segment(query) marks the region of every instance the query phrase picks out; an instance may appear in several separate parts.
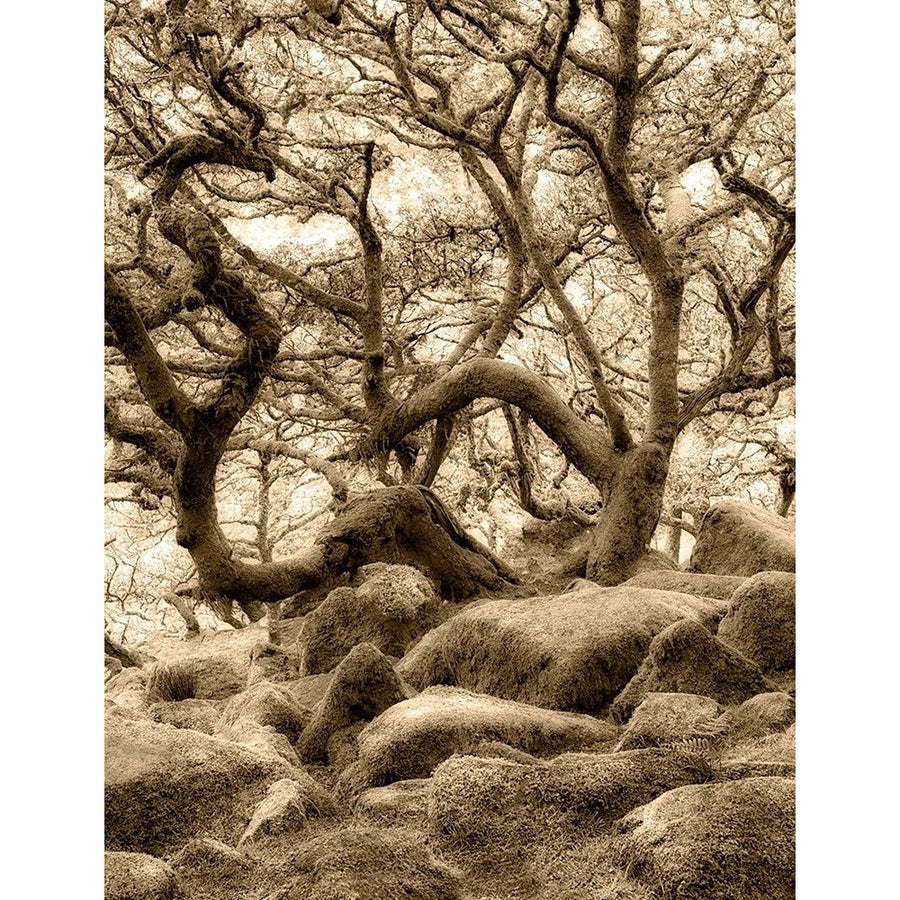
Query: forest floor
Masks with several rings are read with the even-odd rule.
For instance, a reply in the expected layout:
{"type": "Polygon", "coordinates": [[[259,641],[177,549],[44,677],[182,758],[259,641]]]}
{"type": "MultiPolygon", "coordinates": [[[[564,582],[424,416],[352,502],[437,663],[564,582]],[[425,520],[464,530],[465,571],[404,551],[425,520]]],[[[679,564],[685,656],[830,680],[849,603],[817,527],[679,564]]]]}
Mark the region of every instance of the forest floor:
{"type": "Polygon", "coordinates": [[[522,584],[463,604],[442,603],[415,569],[375,564],[306,615],[280,620],[280,645],[271,644],[267,622],[179,639],[159,639],[144,648],[140,667],[106,659],[106,898],[180,898],[184,900],[565,900],[729,900],[794,897],[794,718],[793,623],[794,573],[766,572],[747,578],[664,571],[648,572],[617,588],[598,588],[571,577],[570,548],[545,544],[521,548],[522,584]]]}

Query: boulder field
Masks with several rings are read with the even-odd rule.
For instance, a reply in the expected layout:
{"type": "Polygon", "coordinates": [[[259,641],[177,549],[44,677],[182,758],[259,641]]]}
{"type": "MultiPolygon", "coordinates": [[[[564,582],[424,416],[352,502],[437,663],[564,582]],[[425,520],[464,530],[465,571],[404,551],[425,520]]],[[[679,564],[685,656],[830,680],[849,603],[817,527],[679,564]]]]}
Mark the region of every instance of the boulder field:
{"type": "Polygon", "coordinates": [[[282,619],[283,644],[269,645],[266,622],[146,648],[106,666],[106,900],[389,900],[577,900],[784,900],[794,896],[794,574],[777,568],[750,572],[645,571],[621,587],[601,588],[581,580],[559,595],[486,598],[460,608],[443,606],[424,577],[408,567],[377,566],[363,573],[340,598],[340,610],[369,610],[359,627],[346,619],[336,641],[324,636],[326,603],[305,616],[282,619]]]}

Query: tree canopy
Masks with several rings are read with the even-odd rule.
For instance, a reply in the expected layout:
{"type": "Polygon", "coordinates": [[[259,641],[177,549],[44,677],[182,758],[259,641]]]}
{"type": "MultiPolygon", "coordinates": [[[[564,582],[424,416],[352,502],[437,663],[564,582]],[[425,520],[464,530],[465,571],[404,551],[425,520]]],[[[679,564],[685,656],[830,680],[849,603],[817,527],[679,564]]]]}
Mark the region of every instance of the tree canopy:
{"type": "Polygon", "coordinates": [[[596,0],[409,0],[405,2],[132,0],[106,3],[106,254],[107,472],[111,500],[173,519],[201,590],[245,603],[278,601],[370,559],[406,556],[439,573],[453,593],[466,594],[512,576],[486,546],[468,540],[429,489],[434,487],[459,514],[487,505],[499,490],[537,518],[570,518],[594,531],[585,573],[602,584],[621,582],[646,552],[655,529],[676,507],[701,512],[710,497],[735,493],[759,475],[793,484],[794,293],[794,4],[752,0],[596,0]],[[314,524],[316,540],[294,541],[314,524]]]}

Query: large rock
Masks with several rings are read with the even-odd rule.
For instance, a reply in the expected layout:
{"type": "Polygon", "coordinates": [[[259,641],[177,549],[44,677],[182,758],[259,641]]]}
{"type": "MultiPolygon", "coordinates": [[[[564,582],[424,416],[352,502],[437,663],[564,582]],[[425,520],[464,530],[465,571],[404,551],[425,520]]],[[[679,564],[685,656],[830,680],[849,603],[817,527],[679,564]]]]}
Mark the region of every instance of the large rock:
{"type": "Polygon", "coordinates": [[[107,714],[106,720],[105,777],[106,849],[117,851],[139,851],[165,856],[193,836],[206,836],[232,844],[236,843],[252,813],[271,783],[296,771],[274,755],[266,755],[195,731],[107,714]]]}
{"type": "Polygon", "coordinates": [[[734,591],[743,584],[746,579],[741,576],[718,575],[670,570],[655,570],[641,573],[629,579],[624,584],[631,587],[641,587],[685,593],[724,600],[729,600],[734,591]]]}
{"type": "Polygon", "coordinates": [[[757,665],[718,640],[697,622],[683,620],[662,631],[653,639],[646,657],[637,672],[616,699],[610,711],[616,721],[625,722],[649,693],[692,693],[709,697],[725,705],[739,704],[754,695],[771,689],[757,665]]]}
{"type": "Polygon", "coordinates": [[[324,696],[313,711],[311,720],[297,743],[297,753],[303,762],[331,761],[335,747],[329,755],[329,744],[334,736],[360,722],[368,722],[393,705],[407,698],[412,692],[406,689],[385,656],[371,644],[364,643],[356,646],[338,666],[324,696]]]}
{"type": "Polygon", "coordinates": [[[370,643],[385,654],[400,657],[414,641],[436,624],[440,601],[427,578],[416,569],[409,566],[376,563],[360,569],[365,580],[357,587],[338,587],[312,612],[307,615],[297,641],[301,673],[305,675],[326,672],[335,667],[353,647],[362,642],[370,643]]]}
{"type": "Polygon", "coordinates": [[[171,867],[163,861],[147,854],[114,851],[105,853],[105,900],[169,900],[174,897],[175,883],[175,874],[171,867]]]}
{"type": "Polygon", "coordinates": [[[621,750],[670,745],[720,734],[728,727],[720,718],[724,708],[710,697],[685,693],[649,693],[634,711],[616,749],[621,750]]]}
{"type": "Polygon", "coordinates": [[[720,623],[717,637],[757,663],[766,673],[795,668],[796,577],[793,573],[767,571],[753,576],[733,594],[729,611],[720,623]]]}
{"type": "Polygon", "coordinates": [[[553,711],[451,687],[432,687],[413,698],[393,706],[364,728],[358,737],[358,760],[345,774],[345,785],[355,789],[384,785],[394,781],[428,776],[439,763],[453,754],[469,752],[484,741],[498,741],[529,753],[544,754],[612,742],[616,735],[613,727],[590,716],[553,711]]]}
{"type": "Polygon", "coordinates": [[[761,507],[735,501],[725,501],[711,507],[703,517],[688,567],[690,571],[723,575],[749,576],[766,570],[795,571],[795,531],[793,522],[761,507]]]}
{"type": "Polygon", "coordinates": [[[451,684],[480,692],[551,708],[591,713],[601,712],[635,673],[657,633],[686,617],[714,631],[727,608],[726,602],[679,593],[629,587],[602,588],[594,586],[555,596],[497,600],[467,608],[425,636],[398,664],[395,670],[419,689],[434,684],[451,684]]]}
{"type": "Polygon", "coordinates": [[[626,816],[619,822],[621,863],[630,873],[653,887],[660,896],[691,900],[793,900],[795,893],[795,781],[784,777],[759,777],[724,783],[685,786],[672,790],[626,816]]]}
{"type": "Polygon", "coordinates": [[[672,788],[709,779],[711,771],[703,759],[677,750],[656,748],[615,753],[568,753],[546,763],[526,765],[505,760],[456,755],[439,766],[430,782],[429,821],[433,832],[443,842],[458,850],[478,848],[487,843],[499,848],[545,841],[549,835],[589,835],[611,824],[616,818],[672,788]]]}
{"type": "Polygon", "coordinates": [[[387,900],[393,898],[408,900],[458,900],[462,897],[458,877],[454,871],[433,857],[421,832],[400,828],[381,828],[363,825],[353,825],[314,837],[300,846],[292,855],[292,865],[301,873],[287,889],[277,893],[278,900],[387,900]]]}

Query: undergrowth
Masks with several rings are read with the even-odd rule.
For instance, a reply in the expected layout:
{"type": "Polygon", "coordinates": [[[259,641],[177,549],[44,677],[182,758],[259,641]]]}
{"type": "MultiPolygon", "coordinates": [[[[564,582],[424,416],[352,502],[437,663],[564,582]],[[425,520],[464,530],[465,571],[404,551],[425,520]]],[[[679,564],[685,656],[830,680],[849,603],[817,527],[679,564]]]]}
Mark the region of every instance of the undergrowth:
{"type": "Polygon", "coordinates": [[[157,663],[151,671],[147,689],[147,697],[150,702],[160,702],[179,701],[196,698],[196,682],[197,678],[195,668],[188,662],[174,662],[172,663],[157,663]]]}

